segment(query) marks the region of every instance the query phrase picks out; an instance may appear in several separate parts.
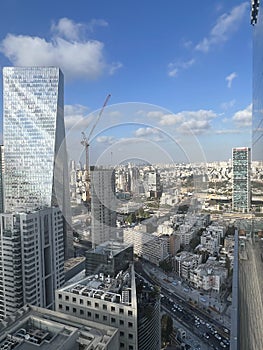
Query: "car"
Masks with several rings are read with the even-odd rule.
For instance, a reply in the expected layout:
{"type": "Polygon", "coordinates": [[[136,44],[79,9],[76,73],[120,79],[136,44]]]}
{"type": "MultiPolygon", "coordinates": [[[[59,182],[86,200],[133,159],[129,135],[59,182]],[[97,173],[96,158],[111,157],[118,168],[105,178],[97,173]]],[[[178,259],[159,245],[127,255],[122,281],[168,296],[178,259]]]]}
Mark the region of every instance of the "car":
{"type": "Polygon", "coordinates": [[[223,331],[228,334],[229,333],[229,329],[225,328],[224,327],[223,331]]]}
{"type": "Polygon", "coordinates": [[[221,336],[220,335],[216,333],[215,336],[218,340],[221,340],[221,336]]]}
{"type": "Polygon", "coordinates": [[[204,333],[204,337],[207,339],[211,338],[210,337],[208,333],[204,333]]]}
{"type": "Polygon", "coordinates": [[[222,342],[220,342],[220,346],[223,348],[226,348],[226,345],[222,342]]]}

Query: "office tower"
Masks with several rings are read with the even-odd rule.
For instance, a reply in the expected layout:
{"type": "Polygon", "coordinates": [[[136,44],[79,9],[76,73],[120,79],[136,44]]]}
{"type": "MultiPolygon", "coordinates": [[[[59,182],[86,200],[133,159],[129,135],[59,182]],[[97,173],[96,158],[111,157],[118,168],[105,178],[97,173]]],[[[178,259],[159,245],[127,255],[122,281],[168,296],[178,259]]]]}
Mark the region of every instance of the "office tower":
{"type": "Polygon", "coordinates": [[[64,96],[63,75],[59,68],[53,67],[4,67],[3,72],[3,131],[5,166],[4,181],[4,212],[28,211],[40,208],[60,205],[65,221],[64,241],[65,245],[65,257],[72,256],[72,230],[66,230],[66,220],[70,224],[69,189],[69,184],[64,121],[64,96]]]}
{"type": "Polygon", "coordinates": [[[0,145],[0,213],[3,213],[4,209],[4,202],[3,185],[3,181],[4,163],[4,155],[3,151],[4,149],[3,145],[0,145]]]}
{"type": "Polygon", "coordinates": [[[6,213],[0,214],[0,240],[1,258],[0,281],[0,320],[11,314],[27,303],[43,307],[52,308],[54,301],[54,291],[63,285],[64,281],[64,255],[63,232],[63,218],[60,209],[54,207],[50,208],[45,208],[27,213],[6,213]]]}
{"type": "Polygon", "coordinates": [[[116,213],[115,208],[116,204],[115,199],[115,171],[111,169],[94,169],[91,173],[91,208],[92,224],[91,228],[92,238],[92,242],[93,248],[100,244],[115,238],[116,230],[116,213]]]}
{"type": "Polygon", "coordinates": [[[134,350],[160,350],[161,346],[160,338],[160,297],[159,292],[145,285],[145,281],[136,277],[133,265],[131,263],[127,270],[120,271],[113,277],[108,276],[101,272],[95,275],[91,275],[80,281],[60,289],[56,291],[56,311],[62,312],[70,315],[74,315],[80,319],[83,318],[108,326],[117,327],[119,330],[119,346],[115,349],[134,350]]]}
{"type": "Polygon", "coordinates": [[[251,149],[247,147],[232,148],[232,173],[233,177],[232,182],[232,209],[235,211],[245,212],[249,212],[251,205],[251,186],[250,182],[251,168],[251,149]]]}
{"type": "MultiPolygon", "coordinates": [[[[255,239],[255,234],[257,225],[262,226],[262,218],[257,218],[257,214],[253,209],[251,217],[252,219],[249,224],[250,228],[246,233],[252,238],[247,242],[243,241],[242,246],[236,231],[233,282],[232,294],[234,307],[232,312],[231,339],[231,350],[255,350],[263,348],[262,325],[263,305],[261,297],[263,293],[262,282],[262,260],[261,255],[262,251],[260,239],[255,239]],[[247,257],[245,261],[242,256],[247,257]]],[[[262,63],[263,57],[263,2],[258,0],[251,0],[251,23],[253,26],[253,65],[252,118],[252,155],[253,161],[260,161],[262,164],[263,152],[263,117],[262,113],[263,103],[263,97],[262,93],[263,83],[263,67],[262,63]]]]}

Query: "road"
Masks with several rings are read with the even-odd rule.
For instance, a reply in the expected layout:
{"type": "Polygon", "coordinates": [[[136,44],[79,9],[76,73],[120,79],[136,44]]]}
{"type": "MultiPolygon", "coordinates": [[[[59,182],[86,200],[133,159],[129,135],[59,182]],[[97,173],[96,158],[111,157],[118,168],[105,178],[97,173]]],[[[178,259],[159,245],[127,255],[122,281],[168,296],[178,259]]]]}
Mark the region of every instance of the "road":
{"type": "Polygon", "coordinates": [[[260,256],[261,251],[260,242],[256,242],[253,245],[251,241],[246,241],[246,256],[242,254],[243,259],[239,260],[239,306],[240,324],[240,350],[256,350],[263,349],[263,338],[262,334],[263,314],[263,306],[262,302],[263,284],[262,276],[263,270],[263,263],[260,256]]]}

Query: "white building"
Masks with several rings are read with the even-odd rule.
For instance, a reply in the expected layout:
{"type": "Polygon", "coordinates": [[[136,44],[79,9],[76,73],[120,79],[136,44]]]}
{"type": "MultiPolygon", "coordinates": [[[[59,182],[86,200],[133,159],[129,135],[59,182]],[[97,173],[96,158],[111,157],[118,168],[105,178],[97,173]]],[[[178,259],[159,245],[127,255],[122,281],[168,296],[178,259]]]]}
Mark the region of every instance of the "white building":
{"type": "Polygon", "coordinates": [[[158,266],[160,262],[168,258],[169,254],[168,250],[169,242],[169,237],[167,236],[163,237],[159,237],[156,235],[144,232],[134,228],[123,229],[123,239],[124,243],[133,244],[134,248],[134,254],[135,254],[157,265],[158,266]]]}
{"type": "Polygon", "coordinates": [[[190,272],[194,269],[200,264],[202,260],[202,256],[201,255],[193,254],[189,252],[185,251],[182,251],[175,256],[173,260],[174,268],[175,271],[178,275],[186,280],[190,280],[190,272]]]}
{"type": "Polygon", "coordinates": [[[0,282],[0,318],[4,318],[14,312],[25,304],[28,303],[38,306],[50,308],[54,305],[54,291],[63,285],[64,281],[64,252],[63,229],[63,218],[61,212],[58,208],[47,208],[29,213],[9,214],[0,214],[0,251],[1,259],[0,282]]]}
{"type": "Polygon", "coordinates": [[[191,282],[194,286],[196,288],[202,289],[206,291],[213,290],[219,293],[223,282],[226,280],[228,272],[226,268],[222,267],[217,261],[208,261],[206,262],[208,263],[199,265],[198,267],[190,272],[190,280],[191,282]]]}

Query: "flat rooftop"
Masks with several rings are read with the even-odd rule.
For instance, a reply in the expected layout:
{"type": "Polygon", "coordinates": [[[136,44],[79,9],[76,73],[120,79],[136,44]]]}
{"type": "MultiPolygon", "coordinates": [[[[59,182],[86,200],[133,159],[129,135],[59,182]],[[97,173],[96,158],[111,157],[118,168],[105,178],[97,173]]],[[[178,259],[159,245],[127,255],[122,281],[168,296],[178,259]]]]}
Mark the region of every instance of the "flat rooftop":
{"type": "Polygon", "coordinates": [[[113,278],[108,275],[105,275],[102,273],[95,275],[91,275],[85,278],[70,285],[68,285],[59,289],[59,292],[68,292],[84,296],[103,300],[118,303],[126,304],[131,306],[132,300],[131,294],[133,273],[130,266],[127,270],[121,271],[113,278]]]}
{"type": "Polygon", "coordinates": [[[118,332],[116,328],[85,320],[76,318],[76,317],[45,309],[29,305],[26,305],[11,316],[0,322],[0,350],[7,350],[11,349],[16,350],[34,350],[38,349],[49,350],[57,350],[62,349],[64,350],[79,349],[79,344],[84,344],[83,348],[106,349],[110,342],[118,332]],[[73,343],[76,346],[72,347],[73,343]]]}

